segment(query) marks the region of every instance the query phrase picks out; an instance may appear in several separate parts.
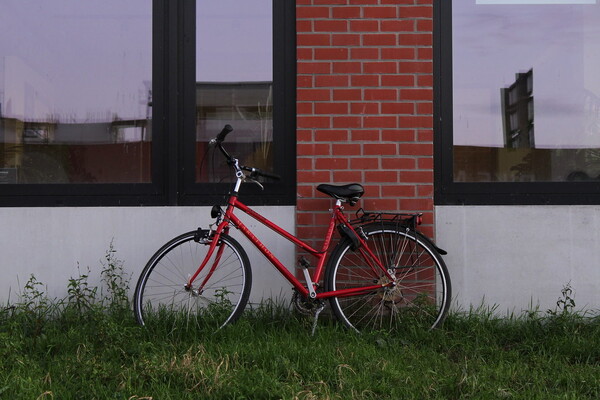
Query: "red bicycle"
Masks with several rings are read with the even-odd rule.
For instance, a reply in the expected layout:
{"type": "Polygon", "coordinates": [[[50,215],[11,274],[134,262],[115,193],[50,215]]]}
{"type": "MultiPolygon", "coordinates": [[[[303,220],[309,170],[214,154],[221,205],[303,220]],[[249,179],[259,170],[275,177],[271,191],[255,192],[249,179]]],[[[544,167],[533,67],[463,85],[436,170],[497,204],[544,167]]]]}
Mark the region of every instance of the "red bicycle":
{"type": "Polygon", "coordinates": [[[224,210],[219,206],[214,206],[210,215],[215,219],[215,229],[198,229],[178,236],[161,247],[151,258],[140,275],[134,295],[134,312],[139,325],[150,324],[156,316],[177,315],[197,323],[214,323],[219,328],[238,319],[247,304],[252,284],[252,271],[248,257],[242,246],[228,234],[232,226],[244,234],[268,260],[294,287],[293,303],[299,311],[313,315],[315,323],[328,298],[335,317],[354,330],[406,328],[410,323],[433,329],[442,323],[448,311],[451,295],[450,279],[441,255],[446,253],[416,229],[421,221],[421,214],[384,213],[359,211],[354,219],[348,219],[344,213],[343,204],[355,205],[365,191],[360,184],[338,185],[321,184],[316,189],[336,199],[330,222],[321,249],[316,249],[243,204],[237,197],[243,182],[259,183],[258,177],[277,179],[275,175],[253,168],[239,165],[239,161],[224,149],[223,140],[233,129],[227,124],[211,143],[217,146],[235,172],[236,180],[224,210]],[[238,209],[290,241],[317,261],[312,276],[310,262],[303,255],[299,260],[304,282],[290,272],[235,214],[238,209]],[[336,230],[340,233],[340,240],[330,253],[331,242],[336,230]]]}

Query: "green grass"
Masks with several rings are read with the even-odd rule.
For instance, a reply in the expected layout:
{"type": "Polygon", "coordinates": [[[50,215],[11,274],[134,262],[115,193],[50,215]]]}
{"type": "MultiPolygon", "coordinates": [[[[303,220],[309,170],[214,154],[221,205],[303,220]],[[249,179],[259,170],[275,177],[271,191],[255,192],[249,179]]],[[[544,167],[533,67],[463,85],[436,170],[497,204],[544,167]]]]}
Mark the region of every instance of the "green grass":
{"type": "Polygon", "coordinates": [[[32,306],[25,310],[21,305],[0,311],[0,399],[221,399],[352,399],[595,399],[600,397],[600,320],[571,313],[534,313],[522,318],[496,318],[480,311],[451,315],[442,329],[431,331],[407,330],[403,332],[354,334],[325,317],[321,320],[315,336],[310,336],[311,322],[275,307],[248,312],[235,324],[216,333],[194,329],[181,322],[174,328],[170,322],[147,328],[138,327],[126,307],[93,306],[83,309],[71,306],[44,310],[32,306]]]}
{"type": "Polygon", "coordinates": [[[102,272],[103,288],[88,285],[89,271],[69,280],[66,299],[47,299],[43,285],[32,276],[25,285],[16,303],[0,307],[0,399],[284,399],[600,399],[600,318],[573,312],[575,305],[570,286],[565,287],[554,311],[531,312],[522,317],[499,318],[484,309],[450,315],[443,328],[432,331],[408,328],[398,332],[368,332],[359,335],[342,327],[323,314],[315,335],[311,336],[312,321],[296,315],[284,307],[267,304],[245,313],[239,321],[215,333],[210,323],[199,328],[172,314],[161,316],[154,325],[143,328],[135,324],[127,297],[129,281],[123,277],[122,263],[115,258],[112,247],[107,253],[102,272]]]}

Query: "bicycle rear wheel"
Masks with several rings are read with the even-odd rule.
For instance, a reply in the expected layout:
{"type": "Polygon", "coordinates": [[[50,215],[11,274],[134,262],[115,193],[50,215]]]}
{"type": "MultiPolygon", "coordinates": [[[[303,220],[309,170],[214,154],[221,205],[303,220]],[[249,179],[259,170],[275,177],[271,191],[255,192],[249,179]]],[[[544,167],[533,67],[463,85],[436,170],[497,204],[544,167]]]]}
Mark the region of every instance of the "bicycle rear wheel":
{"type": "Polygon", "coordinates": [[[382,222],[369,224],[362,227],[368,247],[397,280],[395,285],[388,285],[388,280],[382,272],[370,267],[362,249],[353,250],[353,243],[348,239],[342,240],[333,251],[328,262],[326,276],[327,291],[332,291],[381,284],[381,289],[345,296],[340,296],[329,299],[335,316],[348,327],[357,330],[405,329],[410,326],[417,326],[427,329],[435,328],[443,322],[448,311],[451,295],[450,279],[444,261],[428,240],[418,233],[393,223],[382,222]]]}
{"type": "Polygon", "coordinates": [[[171,240],[155,253],[146,265],[139,278],[134,295],[134,313],[139,324],[144,325],[164,323],[171,324],[183,323],[188,325],[192,322],[196,326],[211,326],[218,329],[236,320],[242,312],[248,300],[251,288],[251,272],[249,260],[245,252],[238,242],[226,234],[221,235],[219,243],[205,267],[196,279],[191,290],[185,287],[189,279],[196,271],[206,256],[212,239],[206,238],[195,239],[196,230],[181,235],[171,240]],[[209,277],[202,290],[197,290],[208,275],[209,277]]]}

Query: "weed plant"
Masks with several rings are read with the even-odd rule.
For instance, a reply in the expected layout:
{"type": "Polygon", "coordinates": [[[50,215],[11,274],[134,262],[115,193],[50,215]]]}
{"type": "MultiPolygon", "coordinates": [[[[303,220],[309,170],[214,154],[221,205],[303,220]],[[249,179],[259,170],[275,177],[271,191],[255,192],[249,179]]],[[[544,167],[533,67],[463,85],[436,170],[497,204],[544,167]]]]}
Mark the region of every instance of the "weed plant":
{"type": "Polygon", "coordinates": [[[382,399],[596,399],[600,397],[600,318],[575,312],[570,291],[564,292],[555,310],[544,312],[534,310],[523,316],[497,317],[493,310],[483,308],[450,314],[443,328],[432,331],[407,328],[403,331],[352,333],[324,314],[314,336],[310,334],[312,321],[292,313],[286,305],[269,302],[246,312],[237,323],[215,332],[210,325],[197,326],[176,315],[160,315],[154,323],[144,328],[135,325],[126,295],[129,282],[116,258],[103,262],[112,272],[103,274],[105,291],[88,285],[89,269],[69,280],[67,297],[63,300],[47,299],[43,285],[32,276],[17,303],[3,307],[0,312],[0,399],[382,399]]]}

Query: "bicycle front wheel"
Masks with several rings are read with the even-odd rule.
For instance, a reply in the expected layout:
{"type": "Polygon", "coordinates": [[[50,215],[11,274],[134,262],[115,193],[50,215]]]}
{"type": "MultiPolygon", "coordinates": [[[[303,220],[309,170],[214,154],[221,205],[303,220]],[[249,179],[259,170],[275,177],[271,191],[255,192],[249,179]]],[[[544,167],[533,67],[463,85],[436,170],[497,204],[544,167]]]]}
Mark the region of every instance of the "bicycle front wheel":
{"type": "Polygon", "coordinates": [[[186,287],[188,280],[197,270],[207,255],[212,239],[195,237],[196,230],[179,236],[170,241],[155,253],[144,268],[137,283],[134,298],[134,313],[139,324],[143,325],[164,323],[175,324],[183,322],[188,326],[191,322],[197,326],[211,326],[218,329],[236,320],[242,312],[248,300],[251,288],[251,270],[247,255],[239,243],[226,234],[222,234],[214,251],[203,270],[195,280],[191,289],[186,287]]]}
{"type": "Polygon", "coordinates": [[[445,263],[435,248],[421,234],[392,223],[371,223],[362,227],[368,247],[396,280],[393,285],[385,275],[365,254],[365,249],[360,248],[353,250],[353,243],[347,239],[341,240],[332,253],[327,266],[327,290],[332,291],[377,285],[381,285],[380,289],[331,298],[330,302],[335,316],[347,326],[358,331],[365,330],[382,330],[405,329],[414,325],[428,329],[435,328],[443,322],[448,311],[451,295],[450,281],[445,263]]]}

